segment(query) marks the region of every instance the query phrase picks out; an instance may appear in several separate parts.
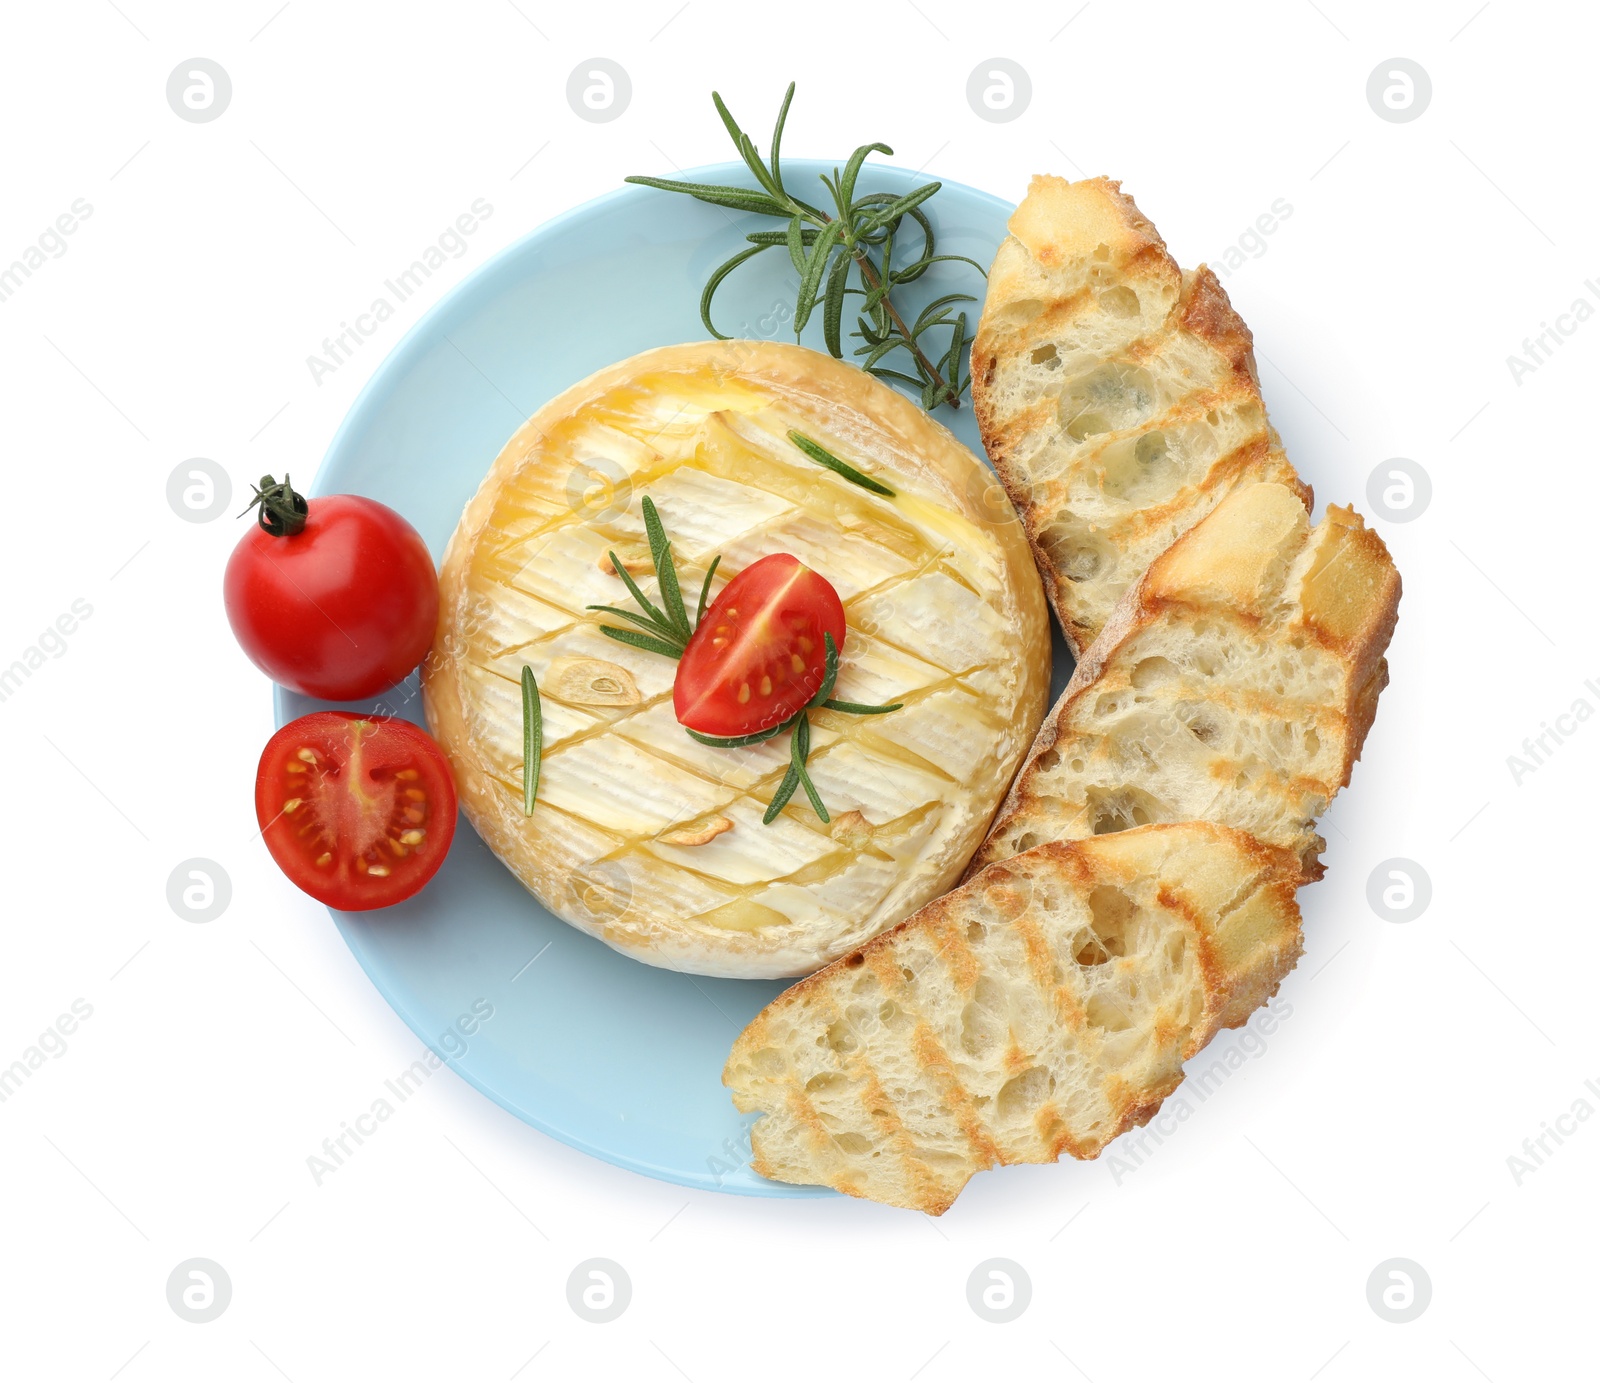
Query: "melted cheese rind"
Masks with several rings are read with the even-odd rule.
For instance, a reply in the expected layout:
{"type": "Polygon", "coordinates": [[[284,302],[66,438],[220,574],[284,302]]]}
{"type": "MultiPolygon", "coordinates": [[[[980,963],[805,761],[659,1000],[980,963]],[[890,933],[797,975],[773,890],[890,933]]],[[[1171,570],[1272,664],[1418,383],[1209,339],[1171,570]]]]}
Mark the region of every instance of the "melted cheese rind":
{"type": "Polygon", "coordinates": [[[800,347],[736,341],[660,349],[602,372],[553,401],[512,437],[468,508],[444,558],[439,638],[423,672],[428,717],[455,770],[464,809],[488,844],[547,908],[618,949],[658,965],[718,975],[777,976],[808,972],[898,921],[952,884],[973,852],[1043,714],[1050,655],[1042,592],[1019,524],[994,518],[990,473],[911,403],[855,369],[800,347]],[[606,554],[616,552],[649,598],[656,598],[639,502],[648,493],[662,515],[691,614],[710,560],[721,554],[713,592],[759,557],[786,550],[825,576],[845,601],[848,629],[836,695],[843,700],[905,703],[882,718],[814,712],[810,773],[837,825],[821,822],[800,792],[770,826],[761,818],[788,765],[789,735],[735,752],[702,745],[688,737],[671,712],[673,661],[607,639],[590,604],[632,605],[606,554]],[[546,690],[539,806],[523,816],[520,668],[526,663],[546,690]],[[811,462],[787,440],[794,427],[897,493],[880,497],[811,462]]]}

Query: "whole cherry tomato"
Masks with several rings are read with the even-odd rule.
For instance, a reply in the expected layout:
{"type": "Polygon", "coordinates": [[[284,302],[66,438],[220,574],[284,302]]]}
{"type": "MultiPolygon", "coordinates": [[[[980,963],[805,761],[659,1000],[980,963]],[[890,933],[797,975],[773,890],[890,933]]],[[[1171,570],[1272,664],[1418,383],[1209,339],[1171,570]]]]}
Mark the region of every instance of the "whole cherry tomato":
{"type": "Polygon", "coordinates": [[[434,637],[439,599],[436,572],[429,552],[419,533],[393,509],[360,495],[337,495],[307,499],[267,475],[256,490],[257,524],[237,545],[226,568],[224,588],[226,611],[234,633],[249,658],[277,684],[319,699],[346,701],[372,697],[405,678],[422,660],[434,637]]]}

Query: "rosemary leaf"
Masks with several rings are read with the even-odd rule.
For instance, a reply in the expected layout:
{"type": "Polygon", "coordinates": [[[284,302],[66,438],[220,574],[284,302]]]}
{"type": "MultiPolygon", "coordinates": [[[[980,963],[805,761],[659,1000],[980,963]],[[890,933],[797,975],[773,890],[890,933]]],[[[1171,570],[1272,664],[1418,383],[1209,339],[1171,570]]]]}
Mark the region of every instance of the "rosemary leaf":
{"type": "Polygon", "coordinates": [[[900,281],[905,282],[921,274],[928,267],[935,263],[946,262],[960,262],[971,266],[981,273],[985,272],[980,264],[966,256],[950,254],[930,254],[905,266],[899,271],[900,281]]]}
{"type": "Polygon", "coordinates": [[[770,193],[776,194],[776,188],[765,166],[761,161],[748,137],[739,126],[719,94],[713,91],[713,103],[743,160],[762,186],[770,193]]]}
{"type": "Polygon", "coordinates": [[[831,818],[807,770],[806,764],[810,748],[810,730],[808,717],[802,712],[795,727],[791,742],[791,767],[819,819],[825,824],[830,822],[831,818]]]}
{"type": "Polygon", "coordinates": [[[770,825],[782,811],[792,797],[795,790],[799,783],[799,776],[791,763],[769,805],[763,817],[763,824],[770,825]]]}
{"type": "Polygon", "coordinates": [[[824,708],[854,715],[879,715],[903,709],[903,703],[895,703],[887,705],[869,705],[828,699],[820,703],[824,708]]]}
{"type": "Polygon", "coordinates": [[[853,200],[856,181],[863,165],[872,152],[878,152],[888,156],[893,156],[893,148],[881,143],[872,143],[860,146],[856,149],[847,163],[839,185],[840,201],[847,209],[853,200]]]}
{"type": "Polygon", "coordinates": [[[794,723],[794,717],[767,728],[749,735],[730,737],[713,736],[684,727],[687,734],[698,742],[712,747],[733,749],[746,747],[770,740],[794,723]]]}
{"type": "Polygon", "coordinates": [[[711,304],[716,291],[724,279],[737,267],[770,246],[763,244],[736,254],[714,271],[702,294],[700,308],[702,321],[708,331],[716,340],[727,340],[731,338],[717,329],[711,320],[711,304]]]}
{"type": "Polygon", "coordinates": [[[898,371],[885,367],[874,367],[870,372],[876,377],[895,381],[904,384],[909,388],[916,389],[923,387],[923,382],[898,371]]]}
{"type": "Polygon", "coordinates": [[[857,350],[855,354],[859,356],[865,355],[867,358],[861,362],[861,368],[870,372],[880,359],[891,350],[896,348],[898,344],[891,340],[883,340],[875,343],[870,342],[857,350]]]}
{"type": "MultiPolygon", "coordinates": [[[[750,231],[745,238],[751,244],[766,247],[787,245],[788,233],[787,229],[780,231],[750,231]]],[[[803,227],[802,232],[803,246],[810,246],[819,232],[811,227],[803,227]]]]}
{"type": "Polygon", "coordinates": [[[966,294],[952,293],[941,297],[928,304],[919,315],[914,330],[922,331],[949,320],[949,318],[941,313],[941,309],[954,302],[967,302],[974,301],[971,295],[966,294]]]}
{"type": "Polygon", "coordinates": [[[524,743],[524,816],[532,816],[535,807],[542,755],[543,730],[541,701],[534,673],[529,665],[523,664],[521,677],[524,743]]]}
{"type": "Polygon", "coordinates": [[[817,288],[831,253],[843,232],[843,222],[833,219],[825,226],[813,245],[804,269],[800,287],[794,328],[797,335],[803,329],[816,303],[817,288]]]}
{"type": "Polygon", "coordinates": [[[841,255],[834,261],[834,265],[829,274],[824,299],[824,313],[823,320],[825,344],[829,352],[836,357],[842,357],[840,330],[843,306],[851,260],[841,255]]]}
{"type": "Polygon", "coordinates": [[[873,493],[893,499],[895,492],[847,464],[811,439],[795,430],[789,430],[788,435],[791,442],[810,459],[873,493]]]}
{"type": "Polygon", "coordinates": [[[952,342],[947,358],[949,372],[948,376],[951,388],[959,394],[961,390],[960,377],[960,362],[961,348],[966,336],[968,320],[967,315],[964,311],[959,315],[952,333],[952,342]]]}
{"type": "Polygon", "coordinates": [[[602,625],[599,629],[601,633],[619,642],[647,651],[661,654],[675,660],[681,657],[684,651],[682,647],[639,632],[602,625]]]}
{"type": "Polygon", "coordinates": [[[660,637],[665,641],[676,641],[676,632],[648,617],[615,607],[603,605],[588,605],[587,609],[603,612],[629,621],[640,626],[656,636],[660,637]]]}
{"type": "Polygon", "coordinates": [[[709,594],[714,574],[720,562],[720,554],[716,554],[707,570],[700,593],[695,623],[696,629],[704,618],[707,607],[709,594]]]}
{"type": "Polygon", "coordinates": [[[824,631],[825,649],[825,664],[824,679],[818,690],[807,704],[808,708],[824,704],[831,697],[836,684],[839,666],[839,654],[830,631],[824,631]]]}
{"type": "Polygon", "coordinates": [[[614,569],[634,599],[664,632],[674,628],[672,621],[646,597],[613,551],[608,551],[608,557],[614,569]]]}
{"type": "Polygon", "coordinates": [[[662,602],[666,610],[668,621],[686,643],[693,631],[688,621],[669,541],[653,501],[647,495],[642,498],[641,506],[662,602]]]}
{"type": "Polygon", "coordinates": [[[895,200],[873,212],[865,224],[869,227],[883,226],[897,219],[930,198],[940,190],[942,185],[938,181],[925,185],[895,200]]]}
{"type": "Polygon", "coordinates": [[[797,273],[804,273],[806,257],[806,241],[804,222],[801,213],[796,213],[790,220],[785,236],[788,251],[792,263],[797,273]]]}
{"type": "Polygon", "coordinates": [[[775,123],[770,148],[770,165],[774,181],[782,190],[782,181],[780,159],[780,147],[784,128],[789,110],[796,88],[796,83],[791,81],[788,87],[775,123]]]}
{"type": "Polygon", "coordinates": [[[771,215],[787,215],[786,210],[769,196],[753,189],[696,184],[642,176],[629,176],[625,181],[666,191],[686,194],[698,200],[740,211],[771,215]]]}

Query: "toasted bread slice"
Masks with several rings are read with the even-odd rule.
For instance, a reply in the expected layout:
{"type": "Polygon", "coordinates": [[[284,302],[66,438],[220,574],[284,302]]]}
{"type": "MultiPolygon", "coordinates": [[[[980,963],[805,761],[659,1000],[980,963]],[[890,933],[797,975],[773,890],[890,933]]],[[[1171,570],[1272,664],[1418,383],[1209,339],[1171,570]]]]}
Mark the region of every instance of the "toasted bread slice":
{"type": "Polygon", "coordinates": [[[972,355],[973,405],[986,449],[1023,520],[1048,594],[1075,654],[1094,640],[1120,596],[1158,554],[1239,486],[1266,479],[1297,489],[1309,508],[1312,498],[1285,456],[1262,401],[1249,332],[1211,270],[1180,271],[1157,231],[1115,181],[1038,176],[1008,224],[1010,233],[996,255],[972,355]]]}
{"type": "Polygon", "coordinates": [[[1308,881],[1322,874],[1315,820],[1349,778],[1389,676],[1383,655],[1396,623],[1401,581],[1383,542],[1353,511],[1333,506],[1314,530],[1297,491],[1269,483],[1239,489],[1152,564],[1085,655],[1049,716],[969,872],[1047,841],[1095,836],[1150,822],[1209,820],[1243,830],[1296,854],[1308,881]]]}
{"type": "Polygon", "coordinates": [[[824,1184],[855,1196],[940,1215],[974,1173],[995,1165],[1095,1157],[1120,1133],[1147,1122],[1182,1078],[1182,1064],[1224,1027],[1237,1027],[1273,993],[1302,950],[1295,859],[1239,832],[1197,822],[1146,828],[1074,843],[1046,844],[994,866],[768,1004],[737,1040],[723,1076],[739,1109],[763,1113],[752,1129],[755,1171],[781,1181],[824,1184]]]}

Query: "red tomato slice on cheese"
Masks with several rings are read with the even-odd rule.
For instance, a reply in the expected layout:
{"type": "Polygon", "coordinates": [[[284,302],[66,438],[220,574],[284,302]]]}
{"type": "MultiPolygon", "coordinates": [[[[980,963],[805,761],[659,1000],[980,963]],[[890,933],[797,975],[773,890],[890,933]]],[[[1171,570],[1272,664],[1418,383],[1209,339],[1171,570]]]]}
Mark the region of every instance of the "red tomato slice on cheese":
{"type": "Polygon", "coordinates": [[[754,563],[729,582],[702,618],[680,660],[674,686],[674,710],[681,725],[714,736],[735,737],[757,733],[787,720],[816,694],[824,679],[826,661],[825,634],[831,634],[835,647],[842,651],[847,627],[840,597],[827,580],[788,554],[773,554],[754,563]]]}

